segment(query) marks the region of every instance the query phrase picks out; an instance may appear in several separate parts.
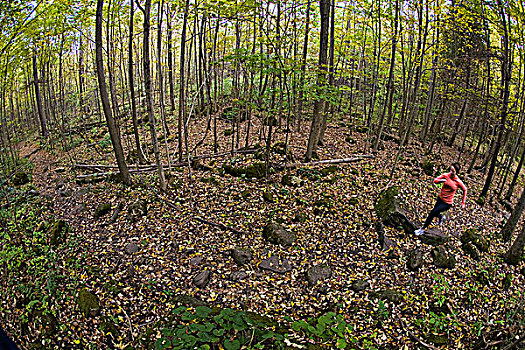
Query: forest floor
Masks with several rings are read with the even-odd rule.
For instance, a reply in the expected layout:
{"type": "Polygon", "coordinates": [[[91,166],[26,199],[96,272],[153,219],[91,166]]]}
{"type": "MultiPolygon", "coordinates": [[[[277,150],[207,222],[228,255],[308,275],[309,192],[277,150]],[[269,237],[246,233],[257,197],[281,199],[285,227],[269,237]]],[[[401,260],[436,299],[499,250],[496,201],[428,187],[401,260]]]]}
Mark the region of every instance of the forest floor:
{"type": "MultiPolygon", "coordinates": [[[[516,310],[522,306],[525,281],[519,267],[507,266],[500,257],[509,246],[498,235],[507,214],[496,201],[483,207],[475,203],[484,179],[483,174],[477,173],[463,179],[468,188],[466,209],[459,208],[460,192],[441,229],[452,239],[445,245],[456,261],[454,268],[437,268],[430,255],[434,246],[423,244],[416,236],[388,226],[385,233],[396,245],[384,252],[378,240],[374,204],[381,190],[391,184],[400,187],[400,198],[409,219],[419,226],[433,206],[439,190],[420,167],[424,158],[435,164],[435,174],[445,171],[457,157],[458,150],[442,147],[426,158],[420,146],[412,144],[406,148],[390,183],[389,178],[399,146],[389,141],[373,158],[336,166],[325,172],[326,166],[302,167],[288,170],[303,181],[296,187],[280,184],[287,171],[277,171],[260,180],[224,175],[218,170],[229,155],[203,160],[212,170],[191,170],[188,166],[171,169],[168,193],[159,192],[155,172],[134,174],[131,188],[112,180],[88,184],[77,184],[76,176],[91,172],[70,166],[74,164],[111,164],[113,154],[103,127],[93,129],[85,135],[92,145],[82,144],[66,153],[55,150],[40,150],[29,158],[33,164],[31,187],[39,192],[36,200],[42,209],[31,214],[34,220],[45,225],[11,238],[21,243],[24,253],[43,252],[52,257],[52,264],[36,269],[37,263],[20,262],[14,267],[4,261],[4,270],[11,268],[18,272],[2,276],[0,320],[5,329],[24,348],[142,348],[148,327],[151,338],[159,338],[161,333],[150,328],[170,313],[184,300],[222,308],[228,307],[267,316],[289,327],[296,320],[316,318],[330,310],[342,315],[351,330],[346,336],[350,348],[470,348],[485,335],[486,341],[479,348],[497,347],[502,336],[516,331],[516,310]],[[491,247],[475,261],[462,250],[461,236],[468,228],[476,228],[488,241],[491,247]],[[263,227],[270,221],[279,223],[297,236],[289,247],[268,243],[262,236],[263,227]],[[52,249],[48,249],[48,238],[37,236],[37,232],[44,231],[57,219],[63,219],[70,228],[67,236],[52,249]],[[79,296],[86,291],[95,295],[100,307],[91,315],[82,313],[78,305],[79,296]],[[318,265],[329,267],[331,276],[310,286],[304,275],[310,268],[318,265]],[[260,263],[271,256],[290,264],[290,272],[276,273],[261,269],[260,263]],[[254,255],[248,264],[240,266],[231,258],[231,250],[237,247],[251,248],[254,255]],[[418,247],[423,251],[423,264],[416,272],[407,268],[407,253],[418,247]],[[199,288],[194,283],[195,276],[206,270],[211,272],[209,283],[199,288]],[[109,202],[112,208],[105,216],[95,217],[97,206],[109,202]],[[148,203],[145,215],[137,211],[139,199],[148,203]],[[111,223],[112,213],[120,204],[123,208],[111,223]],[[364,290],[356,291],[355,281],[364,281],[364,290]]],[[[345,158],[364,153],[366,133],[351,132],[348,121],[341,121],[328,127],[324,144],[318,151],[320,160],[345,158]]],[[[294,133],[287,142],[295,160],[300,161],[304,157],[307,133],[294,133]]],[[[231,136],[223,136],[229,124],[222,120],[219,125],[219,153],[231,150],[231,136]]],[[[320,337],[308,336],[298,331],[292,336],[303,342],[324,342],[320,337]]],[[[205,121],[197,121],[191,125],[193,134],[204,136],[205,121]]],[[[20,145],[20,156],[31,154],[37,144],[28,142],[20,145]]],[[[212,144],[207,138],[197,154],[213,154],[212,144]]],[[[239,163],[254,164],[254,155],[239,155],[234,156],[239,163]]],[[[256,143],[261,125],[252,125],[251,144],[256,143]]],[[[278,127],[274,142],[285,141],[286,134],[278,127]]],[[[18,228],[31,215],[19,212],[18,228]]],[[[132,144],[131,135],[124,131],[124,146],[132,144]]],[[[170,136],[170,152],[175,150],[176,142],[170,136]]],[[[272,162],[282,161],[282,156],[273,153],[272,162]]],[[[324,339],[327,348],[334,346],[331,339],[324,339]]],[[[21,252],[13,250],[13,256],[23,256],[21,252]]]]}

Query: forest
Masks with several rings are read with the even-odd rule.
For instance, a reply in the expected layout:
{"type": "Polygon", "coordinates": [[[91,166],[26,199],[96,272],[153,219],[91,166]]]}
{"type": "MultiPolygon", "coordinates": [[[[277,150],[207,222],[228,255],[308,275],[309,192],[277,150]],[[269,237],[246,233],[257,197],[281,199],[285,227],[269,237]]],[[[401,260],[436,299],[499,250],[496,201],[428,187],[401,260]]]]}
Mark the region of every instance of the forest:
{"type": "Polygon", "coordinates": [[[17,349],[525,349],[525,222],[522,216],[525,206],[525,5],[520,0],[270,0],[9,0],[0,3],[0,349],[5,338],[17,349]]]}

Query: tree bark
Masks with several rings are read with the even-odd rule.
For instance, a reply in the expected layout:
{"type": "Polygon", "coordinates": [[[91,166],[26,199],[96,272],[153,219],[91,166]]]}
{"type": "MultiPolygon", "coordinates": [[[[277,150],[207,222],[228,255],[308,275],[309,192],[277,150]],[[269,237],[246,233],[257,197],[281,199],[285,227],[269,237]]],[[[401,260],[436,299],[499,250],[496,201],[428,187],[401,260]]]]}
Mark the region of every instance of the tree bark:
{"type": "MultiPolygon", "coordinates": [[[[325,84],[326,76],[327,55],[329,27],[330,1],[328,0],[320,0],[321,27],[320,38],[319,67],[317,82],[318,87],[320,88],[325,84]]],[[[316,151],[320,134],[321,116],[321,112],[325,101],[321,98],[317,97],[314,104],[314,108],[306,155],[305,156],[305,161],[309,162],[316,151]]]]}
{"type": "Polygon", "coordinates": [[[33,69],[34,89],[37,108],[40,124],[41,130],[41,137],[45,139],[48,137],[48,131],[47,126],[46,117],[43,110],[41,93],[40,92],[39,81],[38,77],[37,58],[35,54],[32,58],[33,65],[33,69]]]}
{"type": "Polygon", "coordinates": [[[133,129],[135,141],[135,146],[138,160],[140,164],[146,164],[146,158],[142,150],[138,128],[138,123],[136,105],[134,78],[133,64],[133,44],[134,22],[134,1],[130,1],[130,11],[129,32],[128,55],[128,76],[130,88],[130,92],[131,106],[133,129]]]}
{"type": "Polygon", "coordinates": [[[159,182],[161,190],[165,192],[167,189],[167,185],[165,177],[164,170],[160,157],[160,150],[159,150],[155,119],[153,107],[152,85],[150,61],[150,24],[151,0],[146,0],[144,8],[144,27],[143,48],[144,52],[143,56],[144,80],[146,99],[146,103],[150,129],[153,149],[154,151],[155,159],[158,170],[159,182]]]}
{"type": "Polygon", "coordinates": [[[97,74],[101,99],[104,113],[108,127],[117,163],[120,173],[121,179],[125,184],[130,185],[131,181],[127,165],[126,164],[119,134],[117,127],[113,118],[106,87],[104,72],[102,49],[102,22],[103,0],[97,0],[96,19],[95,44],[97,74]]]}

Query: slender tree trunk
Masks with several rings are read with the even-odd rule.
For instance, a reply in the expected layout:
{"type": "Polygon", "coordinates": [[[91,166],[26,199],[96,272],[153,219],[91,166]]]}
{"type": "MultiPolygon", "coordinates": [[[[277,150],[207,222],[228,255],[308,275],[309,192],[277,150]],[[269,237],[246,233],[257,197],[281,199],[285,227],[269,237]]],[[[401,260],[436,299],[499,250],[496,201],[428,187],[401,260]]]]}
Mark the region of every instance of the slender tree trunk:
{"type": "MultiPolygon", "coordinates": [[[[326,76],[327,55],[328,43],[328,34],[330,2],[329,0],[320,0],[321,27],[320,40],[319,65],[319,71],[317,80],[317,84],[319,88],[325,84],[326,76]]],[[[324,100],[318,97],[315,101],[310,132],[305,160],[307,162],[311,160],[316,151],[318,142],[321,122],[321,113],[324,104],[324,100]]]]}
{"type": "Polygon", "coordinates": [[[181,37],[180,69],[180,76],[179,99],[178,128],[179,156],[179,162],[182,162],[182,127],[185,122],[186,113],[185,112],[185,68],[186,40],[187,24],[189,8],[189,0],[186,0],[184,12],[183,17],[183,25],[181,37]]]}
{"type": "Polygon", "coordinates": [[[483,202],[486,197],[492,181],[498,157],[506,127],[506,121],[508,112],[507,110],[508,106],[511,75],[510,53],[509,46],[509,36],[506,15],[501,0],[496,1],[500,9],[501,21],[504,30],[503,43],[504,51],[502,56],[501,73],[502,97],[502,104],[500,108],[500,118],[498,118],[501,122],[490,166],[484,186],[480,194],[480,198],[483,198],[483,202]]]}
{"type": "Polygon", "coordinates": [[[46,118],[43,108],[42,104],[42,100],[40,91],[38,75],[37,59],[35,54],[32,59],[33,65],[33,70],[34,88],[35,96],[37,107],[41,130],[41,138],[48,138],[48,132],[46,118]]]}
{"type": "Polygon", "coordinates": [[[158,170],[159,182],[161,190],[165,192],[167,189],[167,185],[165,177],[164,170],[160,156],[160,150],[159,150],[155,119],[153,107],[152,81],[151,77],[150,56],[150,22],[151,0],[146,0],[144,8],[144,27],[143,48],[144,52],[143,57],[144,81],[146,99],[146,103],[150,129],[152,142],[157,168],[158,170]]]}
{"type": "Polygon", "coordinates": [[[102,22],[103,0],[97,0],[96,19],[96,36],[95,41],[97,74],[101,99],[102,101],[104,114],[106,119],[116,159],[120,174],[121,179],[125,184],[130,185],[131,181],[128,169],[125,160],[120,138],[114,119],[113,119],[105,82],[102,48],[102,22]]]}
{"type": "Polygon", "coordinates": [[[505,262],[512,265],[517,265],[520,263],[523,253],[525,245],[525,224],[522,229],[516,238],[510,249],[505,253],[504,258],[505,262]]]}
{"type": "Polygon", "coordinates": [[[130,6],[129,36],[128,49],[128,75],[130,92],[131,106],[133,129],[135,141],[135,146],[138,160],[140,164],[144,164],[147,162],[141,145],[138,127],[138,123],[136,103],[135,91],[133,59],[133,44],[134,22],[134,1],[130,1],[130,6]]]}
{"type": "Polygon", "coordinates": [[[301,128],[302,115],[304,95],[304,84],[306,68],[306,63],[308,48],[309,34],[310,16],[311,0],[307,0],[306,17],[306,22],[305,35],[301,63],[299,83],[299,89],[297,110],[296,114],[297,122],[297,131],[299,132],[301,128]]]}

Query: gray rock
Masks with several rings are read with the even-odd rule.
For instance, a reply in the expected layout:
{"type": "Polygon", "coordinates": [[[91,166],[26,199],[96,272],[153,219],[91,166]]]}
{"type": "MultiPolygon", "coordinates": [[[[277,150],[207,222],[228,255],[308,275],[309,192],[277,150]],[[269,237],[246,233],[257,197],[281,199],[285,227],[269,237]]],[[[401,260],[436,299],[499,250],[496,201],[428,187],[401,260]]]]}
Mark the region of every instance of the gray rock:
{"type": "Polygon", "coordinates": [[[138,199],[128,206],[128,217],[131,221],[135,221],[139,219],[139,218],[147,215],[147,205],[146,201],[142,199],[138,199]]]}
{"type": "Polygon", "coordinates": [[[204,288],[209,282],[211,277],[211,271],[209,270],[205,270],[201,272],[194,277],[193,280],[194,285],[200,288],[204,288]]]}
{"type": "Polygon", "coordinates": [[[203,260],[204,259],[200,256],[196,256],[198,257],[192,257],[194,258],[190,259],[190,265],[191,267],[195,267],[201,264],[203,260]]]}
{"type": "Polygon", "coordinates": [[[125,248],[125,252],[129,255],[136,253],[139,251],[139,246],[137,244],[133,243],[128,243],[125,248]]]}
{"type": "Polygon", "coordinates": [[[109,203],[103,203],[98,205],[94,213],[94,218],[97,219],[107,214],[111,211],[111,204],[109,203]]]}
{"type": "Polygon", "coordinates": [[[374,209],[378,217],[382,220],[385,225],[403,229],[408,234],[413,234],[417,227],[408,219],[405,212],[401,208],[400,200],[398,199],[399,187],[392,186],[387,188],[381,192],[374,206],[374,209]]]}
{"type": "Polygon", "coordinates": [[[449,254],[443,246],[438,246],[433,249],[431,253],[433,260],[434,264],[438,267],[443,268],[451,268],[455,267],[456,261],[455,257],[451,254],[449,254]]]}
{"type": "Polygon", "coordinates": [[[262,269],[281,274],[284,274],[291,271],[292,267],[289,261],[285,259],[281,260],[276,256],[274,255],[266,259],[262,260],[259,266],[262,269]]]}
{"type": "Polygon", "coordinates": [[[407,265],[408,269],[412,271],[416,271],[419,269],[423,262],[423,257],[421,249],[418,247],[408,252],[407,256],[408,258],[407,265]]]}
{"type": "Polygon", "coordinates": [[[425,230],[423,234],[419,236],[417,236],[421,241],[421,242],[429,245],[436,246],[442,245],[450,241],[450,237],[442,232],[440,229],[436,228],[432,228],[432,229],[425,230]]]}
{"type": "Polygon", "coordinates": [[[248,264],[252,261],[253,253],[251,249],[247,248],[236,247],[231,250],[231,255],[234,261],[240,266],[248,264]]]}
{"type": "Polygon", "coordinates": [[[370,287],[370,283],[367,281],[358,279],[353,282],[351,286],[351,289],[356,292],[360,292],[369,288],[370,287]]]}
{"type": "Polygon", "coordinates": [[[245,271],[237,271],[233,272],[229,275],[229,279],[233,281],[240,281],[245,279],[249,276],[248,275],[245,271]]]}
{"type": "Polygon", "coordinates": [[[278,224],[274,223],[268,223],[264,228],[262,234],[263,238],[269,242],[274,244],[278,244],[288,246],[294,243],[295,239],[296,239],[295,235],[291,232],[287,231],[284,227],[278,224]]]}
{"type": "Polygon", "coordinates": [[[462,250],[467,254],[474,260],[476,260],[476,261],[480,259],[480,256],[476,248],[473,244],[469,242],[466,242],[461,245],[462,250]]]}
{"type": "Polygon", "coordinates": [[[402,302],[403,298],[403,294],[400,292],[390,289],[389,289],[379,292],[379,297],[380,299],[389,301],[395,304],[398,304],[402,302]]]}
{"type": "Polygon", "coordinates": [[[282,177],[281,184],[285,186],[296,187],[300,186],[302,184],[302,180],[298,177],[291,174],[286,174],[282,177]]]}
{"type": "Polygon", "coordinates": [[[311,286],[316,285],[318,281],[321,281],[326,280],[330,278],[332,274],[332,269],[329,267],[325,265],[317,265],[312,267],[307,271],[306,276],[309,286],[311,286]]]}
{"type": "Polygon", "coordinates": [[[100,311],[100,307],[98,299],[94,294],[82,288],[77,299],[77,303],[82,313],[85,317],[94,317],[98,315],[100,311]]]}
{"type": "Polygon", "coordinates": [[[384,251],[395,250],[397,247],[397,243],[390,238],[386,236],[385,228],[384,227],[383,223],[379,221],[380,222],[376,222],[376,231],[378,234],[378,238],[382,251],[384,251]]]}

